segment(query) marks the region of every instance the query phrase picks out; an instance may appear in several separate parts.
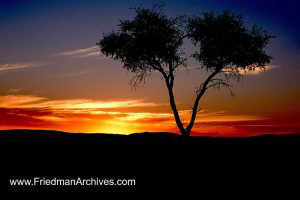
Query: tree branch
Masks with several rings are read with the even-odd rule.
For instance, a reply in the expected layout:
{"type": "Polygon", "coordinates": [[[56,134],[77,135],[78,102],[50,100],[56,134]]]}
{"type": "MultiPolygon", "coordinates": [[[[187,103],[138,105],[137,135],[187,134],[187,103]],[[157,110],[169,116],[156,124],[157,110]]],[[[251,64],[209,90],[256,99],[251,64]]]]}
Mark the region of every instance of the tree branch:
{"type": "Polygon", "coordinates": [[[208,84],[207,89],[213,87],[217,88],[218,89],[222,86],[224,86],[232,88],[233,86],[230,84],[229,79],[226,78],[225,80],[223,79],[211,79],[211,81],[209,82],[213,83],[209,85],[208,84]]]}
{"type": "Polygon", "coordinates": [[[198,110],[198,108],[199,102],[202,97],[207,89],[208,89],[208,85],[215,76],[220,72],[222,68],[216,68],[216,70],[202,83],[201,84],[198,91],[197,90],[197,95],[194,104],[191,119],[189,124],[186,129],[189,134],[194,124],[198,110]]]}

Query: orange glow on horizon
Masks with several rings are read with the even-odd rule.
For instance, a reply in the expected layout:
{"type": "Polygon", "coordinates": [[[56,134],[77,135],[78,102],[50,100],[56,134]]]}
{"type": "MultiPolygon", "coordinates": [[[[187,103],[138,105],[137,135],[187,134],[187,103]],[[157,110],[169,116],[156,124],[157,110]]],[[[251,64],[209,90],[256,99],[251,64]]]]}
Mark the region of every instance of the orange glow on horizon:
{"type": "MultiPolygon", "coordinates": [[[[163,105],[139,99],[130,100],[97,101],[84,99],[52,100],[36,96],[9,95],[0,97],[0,129],[47,129],[64,131],[69,132],[102,133],[129,134],[139,132],[178,132],[172,113],[150,112],[152,108],[163,105]],[[142,111],[129,111],[133,108],[139,107],[142,111]],[[120,110],[127,108],[126,112],[120,110]]],[[[213,111],[209,112],[204,110],[199,113],[193,130],[192,135],[213,136],[218,136],[225,137],[230,136],[239,137],[271,133],[290,133],[300,131],[299,117],[292,116],[291,118],[281,119],[270,119],[260,116],[231,114],[224,111],[213,111]]],[[[191,110],[184,110],[179,113],[183,121],[188,121],[191,114],[191,110]]]]}

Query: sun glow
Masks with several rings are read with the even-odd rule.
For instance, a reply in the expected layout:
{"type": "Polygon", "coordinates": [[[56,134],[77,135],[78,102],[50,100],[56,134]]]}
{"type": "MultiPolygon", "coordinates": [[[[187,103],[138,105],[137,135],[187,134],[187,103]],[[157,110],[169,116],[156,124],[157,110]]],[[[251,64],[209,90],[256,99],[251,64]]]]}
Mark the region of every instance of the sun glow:
{"type": "Polygon", "coordinates": [[[129,124],[121,123],[120,122],[116,123],[108,122],[107,125],[98,126],[96,125],[92,128],[90,130],[91,133],[106,133],[117,134],[121,134],[128,135],[132,133],[137,132],[137,130],[134,130],[129,124]]]}

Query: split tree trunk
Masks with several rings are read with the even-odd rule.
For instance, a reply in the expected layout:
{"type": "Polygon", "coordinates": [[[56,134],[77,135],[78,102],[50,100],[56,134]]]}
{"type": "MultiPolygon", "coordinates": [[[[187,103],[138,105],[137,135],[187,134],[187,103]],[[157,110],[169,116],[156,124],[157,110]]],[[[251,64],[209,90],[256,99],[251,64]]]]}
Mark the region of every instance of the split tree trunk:
{"type": "Polygon", "coordinates": [[[181,120],[176,106],[175,99],[173,91],[173,85],[174,77],[171,78],[170,82],[166,75],[165,78],[166,83],[169,95],[170,101],[170,103],[174,116],[177,126],[178,127],[180,131],[182,136],[187,137],[189,137],[191,133],[192,128],[193,128],[198,110],[200,100],[206,91],[208,86],[208,85],[215,75],[216,75],[220,72],[221,68],[219,68],[219,69],[213,72],[206,80],[203,84],[202,88],[198,93],[195,100],[193,107],[192,114],[190,121],[190,122],[186,128],[184,126],[181,120]]]}

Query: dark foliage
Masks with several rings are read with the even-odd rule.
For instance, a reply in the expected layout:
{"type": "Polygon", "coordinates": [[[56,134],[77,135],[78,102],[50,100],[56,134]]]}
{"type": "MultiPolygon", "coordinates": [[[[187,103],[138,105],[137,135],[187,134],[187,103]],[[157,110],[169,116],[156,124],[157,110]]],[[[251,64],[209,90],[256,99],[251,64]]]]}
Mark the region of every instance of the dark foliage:
{"type": "Polygon", "coordinates": [[[225,10],[225,12],[217,16],[212,12],[206,12],[201,15],[203,16],[190,18],[187,26],[188,36],[192,39],[193,43],[199,47],[199,50],[193,54],[193,57],[203,64],[203,67],[209,70],[216,70],[219,68],[224,68],[235,71],[237,68],[254,70],[256,66],[263,68],[266,64],[270,63],[271,57],[265,53],[264,49],[268,43],[269,43],[273,36],[260,27],[253,25],[251,29],[248,29],[244,23],[242,15],[235,15],[225,10]]]}
{"type": "Polygon", "coordinates": [[[183,55],[179,51],[183,41],[183,31],[180,26],[182,17],[171,18],[169,19],[163,12],[161,6],[154,6],[153,9],[135,8],[136,15],[133,20],[125,20],[120,22],[118,31],[105,34],[98,44],[101,48],[101,52],[107,56],[111,56],[114,60],[119,60],[124,63],[124,68],[125,68],[132,72],[137,73],[133,83],[134,86],[144,80],[145,76],[155,70],[173,71],[178,66],[184,64],[185,60],[181,56],[183,55]],[[165,68],[171,65],[172,69],[165,68]]]}

